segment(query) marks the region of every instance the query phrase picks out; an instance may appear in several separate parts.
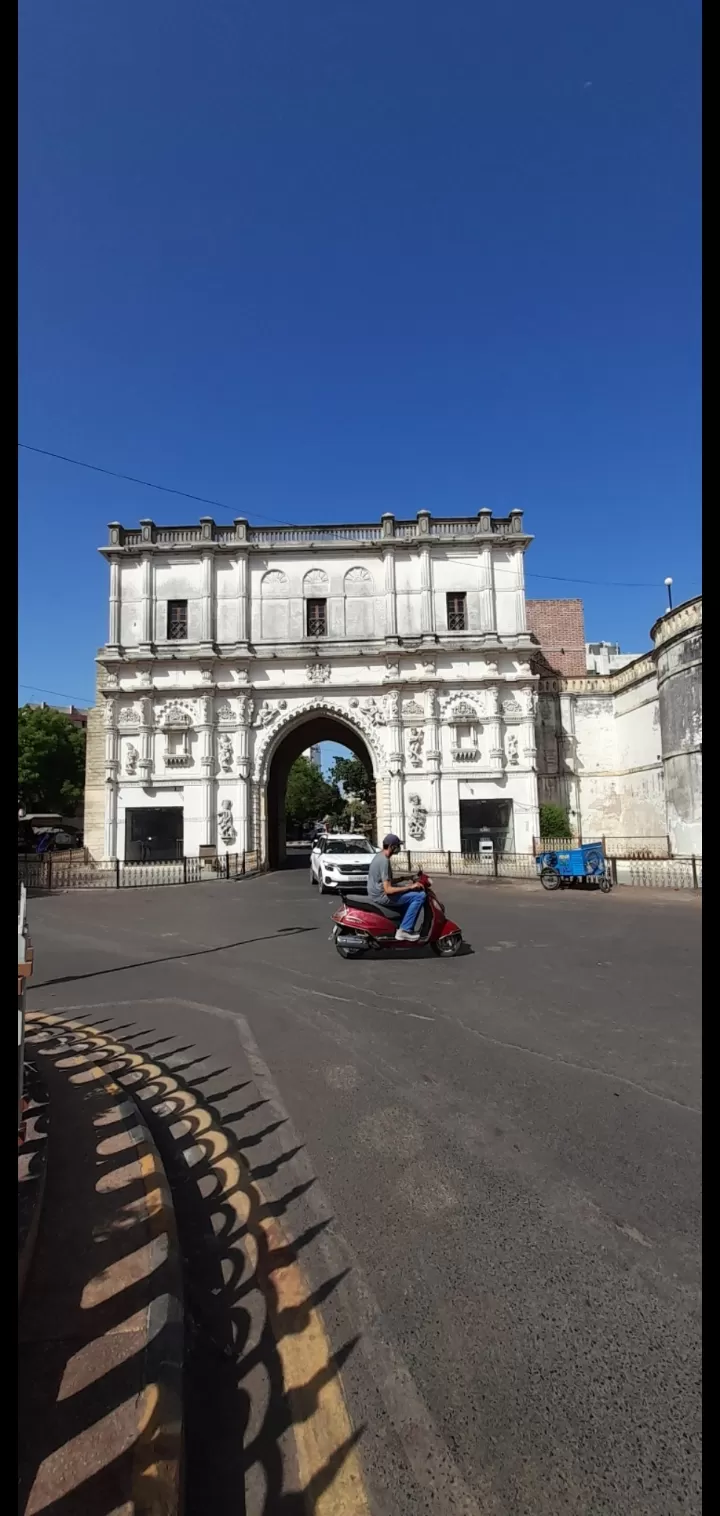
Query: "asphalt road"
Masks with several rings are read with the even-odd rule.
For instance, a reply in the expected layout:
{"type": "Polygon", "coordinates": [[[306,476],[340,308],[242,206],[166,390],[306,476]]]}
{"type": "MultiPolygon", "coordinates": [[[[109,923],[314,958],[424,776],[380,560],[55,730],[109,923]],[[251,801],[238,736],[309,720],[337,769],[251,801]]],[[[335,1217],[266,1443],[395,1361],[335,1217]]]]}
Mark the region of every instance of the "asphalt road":
{"type": "MultiPolygon", "coordinates": [[[[380,1516],[419,1516],[420,1512],[544,1516],[699,1512],[700,1148],[700,906],[697,897],[629,892],[548,896],[535,887],[443,882],[439,890],[473,950],[451,962],[416,952],[345,963],[328,940],[333,900],[317,898],[304,869],[236,883],[75,894],[29,902],[36,968],[29,1004],[38,1009],[69,1007],[175,1069],[214,1107],[296,1240],[340,1362],[373,1510],[380,1516]]],[[[212,1465],[214,1516],[239,1511],[237,1462],[222,1448],[194,1451],[191,1411],[188,1516],[199,1516],[212,1465]]],[[[206,1364],[201,1402],[218,1378],[206,1364]]],[[[224,1435],[237,1442],[226,1407],[224,1435]]]]}

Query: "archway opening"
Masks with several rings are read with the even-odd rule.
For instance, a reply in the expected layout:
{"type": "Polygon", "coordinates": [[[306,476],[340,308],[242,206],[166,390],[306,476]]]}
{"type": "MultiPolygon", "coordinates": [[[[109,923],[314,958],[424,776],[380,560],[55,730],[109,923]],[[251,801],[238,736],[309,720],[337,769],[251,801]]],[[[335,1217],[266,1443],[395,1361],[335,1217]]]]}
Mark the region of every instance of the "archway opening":
{"type": "Polygon", "coordinates": [[[286,793],[290,769],[297,758],[308,750],[327,741],[349,750],[363,765],[369,775],[373,776],[373,763],[368,747],[363,738],[356,730],[335,717],[318,712],[292,727],[279,745],[272,758],[267,785],[267,862],[271,870],[293,866],[287,850],[286,793]]]}

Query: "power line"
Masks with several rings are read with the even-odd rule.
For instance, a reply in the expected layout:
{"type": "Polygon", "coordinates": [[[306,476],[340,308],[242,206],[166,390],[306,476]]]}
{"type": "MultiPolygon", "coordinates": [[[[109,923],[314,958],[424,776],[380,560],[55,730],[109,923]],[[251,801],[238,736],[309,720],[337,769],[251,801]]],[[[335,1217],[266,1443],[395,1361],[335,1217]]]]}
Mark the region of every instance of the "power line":
{"type": "Polygon", "coordinates": [[[86,696],[80,697],[76,695],[71,695],[66,692],[60,692],[39,687],[31,686],[18,681],[18,688],[38,693],[52,694],[61,699],[66,699],[73,704],[77,701],[88,704],[92,706],[94,702],[94,696],[92,699],[86,696]]]}
{"type": "MultiPolygon", "coordinates": [[[[233,514],[233,508],[221,502],[133,476],[54,452],[49,450],[18,442],[18,447],[24,450],[106,475],[190,500],[197,503],[202,503],[233,514]]],[[[290,526],[295,524],[281,519],[266,516],[256,510],[255,514],[268,521],[290,526]]]]}
{"type": "MultiPolygon", "coordinates": [[[[233,515],[233,508],[221,502],[116,471],[46,449],[19,442],[17,447],[28,451],[111,477],[173,495],[195,502],[208,505],[233,515]]],[[[608,588],[658,588],[661,582],[600,581],[589,579],[550,575],[530,572],[525,576],[531,579],[608,588]]],[[[303,524],[269,516],[259,511],[253,511],[254,516],[271,523],[292,527],[303,524]]],[[[494,572],[502,571],[500,565],[494,572]]]]}

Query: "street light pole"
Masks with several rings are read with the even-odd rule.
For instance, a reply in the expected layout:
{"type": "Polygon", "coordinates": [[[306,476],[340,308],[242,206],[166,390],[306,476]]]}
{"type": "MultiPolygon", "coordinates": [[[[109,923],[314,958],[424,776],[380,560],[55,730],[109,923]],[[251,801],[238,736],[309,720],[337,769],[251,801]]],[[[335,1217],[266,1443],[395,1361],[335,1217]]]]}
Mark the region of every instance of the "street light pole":
{"type": "Polygon", "coordinates": [[[672,592],[672,586],[673,582],[672,577],[667,576],[664,581],[667,590],[668,600],[668,610],[672,611],[673,607],[672,592]]]}

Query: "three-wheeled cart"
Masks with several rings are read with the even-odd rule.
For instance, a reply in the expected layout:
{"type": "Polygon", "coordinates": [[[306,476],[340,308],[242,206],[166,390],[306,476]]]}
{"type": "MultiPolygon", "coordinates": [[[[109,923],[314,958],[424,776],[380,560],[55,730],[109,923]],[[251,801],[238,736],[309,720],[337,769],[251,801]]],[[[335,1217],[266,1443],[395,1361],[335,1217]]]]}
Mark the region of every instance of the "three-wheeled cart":
{"type": "Polygon", "coordinates": [[[539,854],[536,858],[536,866],[539,879],[545,890],[555,890],[565,887],[584,887],[594,885],[607,894],[612,888],[611,866],[605,856],[602,842],[596,842],[565,850],[552,850],[539,854]]]}

